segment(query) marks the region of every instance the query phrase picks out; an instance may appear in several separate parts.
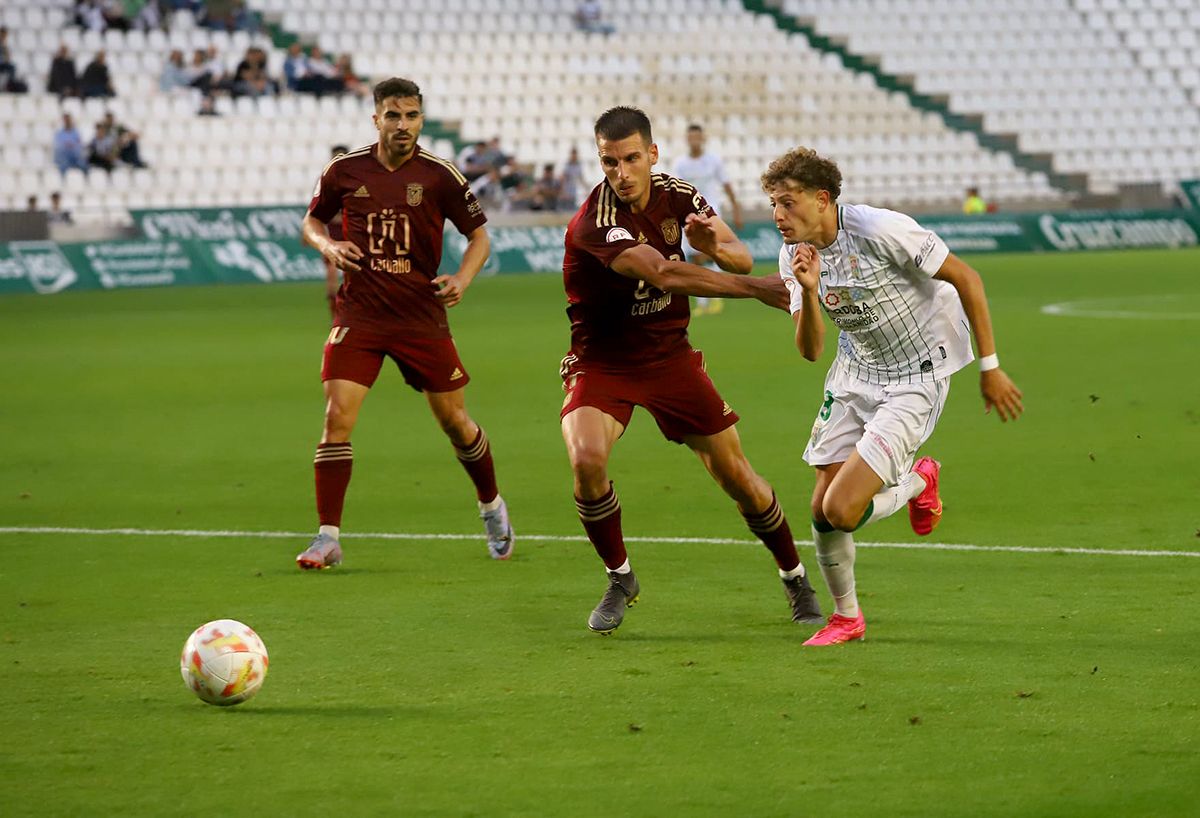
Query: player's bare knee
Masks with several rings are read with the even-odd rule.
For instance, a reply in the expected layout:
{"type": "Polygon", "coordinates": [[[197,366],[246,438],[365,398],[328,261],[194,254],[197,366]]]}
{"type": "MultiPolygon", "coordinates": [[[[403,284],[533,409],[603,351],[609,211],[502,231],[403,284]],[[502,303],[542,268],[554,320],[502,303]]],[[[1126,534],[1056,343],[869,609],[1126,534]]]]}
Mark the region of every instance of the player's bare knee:
{"type": "Polygon", "coordinates": [[[324,423],[323,442],[344,442],[348,440],[355,423],[355,414],[331,399],[327,406],[324,423]]]}
{"type": "Polygon", "coordinates": [[[861,510],[857,511],[850,505],[831,493],[826,493],[822,505],[822,510],[825,521],[836,529],[844,531],[853,531],[859,522],[862,514],[861,510]]]}

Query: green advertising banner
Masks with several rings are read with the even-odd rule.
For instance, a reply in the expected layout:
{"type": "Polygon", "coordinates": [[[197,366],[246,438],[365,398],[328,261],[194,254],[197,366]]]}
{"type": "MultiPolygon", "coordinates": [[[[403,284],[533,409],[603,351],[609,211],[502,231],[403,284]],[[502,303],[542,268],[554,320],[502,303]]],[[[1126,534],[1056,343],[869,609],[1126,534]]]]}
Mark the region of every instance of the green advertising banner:
{"type": "MultiPolygon", "coordinates": [[[[47,241],[18,241],[0,245],[0,293],[52,293],[77,290],[225,283],[268,283],[324,280],[324,266],[318,254],[299,241],[299,227],[304,207],[236,208],[131,211],[142,238],[133,240],[66,243],[47,241]]],[[[1167,211],[1055,212],[918,218],[923,225],[939,234],[955,253],[1038,252],[1165,247],[1193,247],[1200,244],[1200,208],[1167,211]]],[[[566,224],[546,226],[489,226],[493,250],[483,272],[488,275],[527,272],[555,272],[561,269],[566,224]]],[[[776,260],[781,241],[770,222],[753,222],[739,233],[758,263],[776,260]]],[[[452,272],[461,260],[467,240],[447,226],[441,272],[452,272]]]]}
{"type": "Polygon", "coordinates": [[[1188,205],[1194,210],[1200,211],[1200,180],[1182,180],[1180,184],[1181,191],[1188,205]]]}

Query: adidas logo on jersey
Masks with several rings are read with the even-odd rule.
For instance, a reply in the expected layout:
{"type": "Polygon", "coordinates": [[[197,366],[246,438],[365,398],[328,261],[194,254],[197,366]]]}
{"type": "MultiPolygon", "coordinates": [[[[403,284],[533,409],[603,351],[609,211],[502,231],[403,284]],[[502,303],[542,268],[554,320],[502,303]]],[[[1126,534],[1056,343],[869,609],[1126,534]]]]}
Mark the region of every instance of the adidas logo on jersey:
{"type": "Polygon", "coordinates": [[[352,195],[355,197],[369,197],[370,195],[365,185],[361,185],[352,195]]]}

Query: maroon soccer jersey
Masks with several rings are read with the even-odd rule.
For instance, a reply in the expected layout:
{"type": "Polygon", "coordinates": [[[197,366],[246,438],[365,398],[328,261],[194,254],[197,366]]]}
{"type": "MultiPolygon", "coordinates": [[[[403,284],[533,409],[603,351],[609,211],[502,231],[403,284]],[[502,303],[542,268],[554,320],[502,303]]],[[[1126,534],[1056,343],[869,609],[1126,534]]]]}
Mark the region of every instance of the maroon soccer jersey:
{"type": "Polygon", "coordinates": [[[444,222],[448,218],[464,236],[485,223],[487,219],[461,173],[450,163],[417,147],[412,157],[397,169],[391,172],[376,159],[374,145],[340,155],[327,165],[315,189],[308,213],[326,223],[341,209],[343,234],[363,252],[359,272],[345,272],[337,297],[335,325],[385,334],[396,333],[418,337],[450,337],[446,313],[430,282],[437,276],[442,253],[444,222]]]}
{"type": "Polygon", "coordinates": [[[684,222],[688,214],[713,215],[713,210],[692,185],[665,174],[652,174],[650,199],[644,212],[635,213],[615,195],[606,180],[596,187],[569,224],[565,237],[564,280],[571,326],[571,352],[581,363],[614,368],[634,368],[665,360],[690,350],[687,333],[690,310],[687,296],[671,294],[615,272],[609,265],[621,252],[645,242],[668,258],[684,259],[681,243],[684,222]]]}

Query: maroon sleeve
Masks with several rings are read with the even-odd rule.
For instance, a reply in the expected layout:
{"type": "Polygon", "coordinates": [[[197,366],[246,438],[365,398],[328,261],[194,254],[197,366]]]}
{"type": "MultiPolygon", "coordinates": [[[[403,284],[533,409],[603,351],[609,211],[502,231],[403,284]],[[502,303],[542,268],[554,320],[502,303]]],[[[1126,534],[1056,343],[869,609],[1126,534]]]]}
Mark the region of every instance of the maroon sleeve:
{"type": "Polygon", "coordinates": [[[625,250],[638,246],[639,243],[629,226],[623,224],[622,214],[617,215],[616,224],[606,224],[598,225],[595,210],[589,210],[580,221],[578,230],[574,233],[573,240],[574,246],[581,251],[595,258],[607,267],[625,250]]]}
{"type": "Polygon", "coordinates": [[[340,187],[337,180],[339,163],[331,162],[325,169],[317,183],[307,212],[325,224],[332,221],[342,207],[342,197],[340,187]]]}
{"type": "Polygon", "coordinates": [[[673,191],[672,211],[683,214],[682,218],[691,213],[697,213],[704,216],[711,216],[716,215],[715,211],[699,191],[695,190],[691,193],[677,189],[673,191]]]}
{"type": "Polygon", "coordinates": [[[444,216],[452,222],[460,233],[465,236],[487,223],[487,218],[480,203],[465,181],[459,182],[458,178],[447,173],[443,185],[444,192],[442,204],[444,216]]]}

